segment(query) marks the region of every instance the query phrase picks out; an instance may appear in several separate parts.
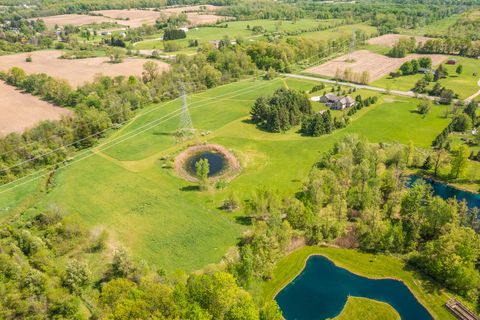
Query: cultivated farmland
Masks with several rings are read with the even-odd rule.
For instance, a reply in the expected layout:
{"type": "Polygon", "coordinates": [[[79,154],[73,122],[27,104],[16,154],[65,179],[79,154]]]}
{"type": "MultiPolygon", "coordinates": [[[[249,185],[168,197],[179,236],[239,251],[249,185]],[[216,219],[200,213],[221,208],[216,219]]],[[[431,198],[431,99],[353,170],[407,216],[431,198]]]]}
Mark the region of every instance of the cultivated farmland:
{"type": "Polygon", "coordinates": [[[31,127],[40,121],[45,120],[57,120],[72,113],[69,110],[64,108],[54,106],[31,95],[22,93],[11,86],[5,84],[4,82],[0,81],[0,95],[1,99],[0,106],[0,136],[13,132],[21,132],[25,129],[31,127]]]}
{"type": "Polygon", "coordinates": [[[40,19],[44,21],[48,29],[52,29],[56,26],[62,27],[66,25],[78,25],[78,26],[104,22],[117,23],[112,19],[100,16],[87,15],[75,14],[66,14],[62,15],[58,15],[35,18],[28,19],[30,20],[35,20],[40,19]]]}
{"type": "MultiPolygon", "coordinates": [[[[368,44],[374,45],[378,45],[388,47],[393,47],[400,39],[404,38],[408,38],[411,37],[406,35],[392,34],[386,34],[381,36],[372,38],[367,41],[368,44]]],[[[431,38],[420,36],[414,36],[415,40],[417,44],[424,43],[428,40],[433,39],[431,38]]]]}
{"type": "Polygon", "coordinates": [[[115,20],[120,24],[126,25],[132,28],[136,28],[145,24],[150,25],[154,24],[157,19],[161,17],[161,12],[167,15],[177,14],[182,12],[186,13],[191,26],[214,23],[221,20],[225,19],[225,17],[209,13],[215,11],[217,7],[211,6],[206,7],[207,11],[200,12],[200,6],[190,6],[188,7],[184,7],[168,8],[160,11],[135,9],[127,10],[101,10],[92,12],[98,15],[115,20]]]}
{"type": "MultiPolygon", "coordinates": [[[[12,55],[0,56],[0,70],[5,71],[15,66],[23,69],[28,73],[45,73],[54,77],[65,79],[72,85],[77,86],[92,80],[96,74],[101,74],[110,76],[129,75],[140,75],[143,68],[143,64],[148,60],[137,58],[127,58],[121,63],[111,64],[108,57],[101,57],[81,59],[59,59],[63,52],[56,50],[49,50],[47,51],[40,51],[29,53],[21,53],[12,55]],[[29,54],[32,58],[32,62],[25,61],[29,54]]],[[[167,70],[169,65],[160,61],[156,61],[162,70],[167,70]]]]}
{"type": "Polygon", "coordinates": [[[349,69],[354,73],[358,74],[367,71],[369,74],[369,80],[374,81],[384,76],[397,69],[405,62],[413,59],[417,59],[422,56],[427,56],[432,59],[433,65],[437,65],[448,58],[444,55],[426,55],[412,54],[402,58],[392,58],[365,50],[359,50],[348,54],[344,55],[320,65],[304,70],[307,72],[329,77],[334,77],[338,72],[343,73],[345,69],[349,69]]]}

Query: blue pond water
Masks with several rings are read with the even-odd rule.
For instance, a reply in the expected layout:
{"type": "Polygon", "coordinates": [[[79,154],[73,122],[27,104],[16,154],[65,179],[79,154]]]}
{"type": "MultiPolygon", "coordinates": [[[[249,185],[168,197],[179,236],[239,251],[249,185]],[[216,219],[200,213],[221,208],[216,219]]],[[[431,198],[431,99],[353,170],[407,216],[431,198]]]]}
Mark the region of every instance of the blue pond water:
{"type": "Polygon", "coordinates": [[[189,159],[187,166],[190,172],[195,173],[196,171],[195,164],[201,159],[207,159],[209,163],[209,167],[210,169],[208,177],[214,176],[219,173],[224,169],[225,163],[225,159],[221,154],[213,152],[203,152],[193,156],[193,157],[189,159]]]}
{"type": "Polygon", "coordinates": [[[444,199],[452,198],[455,197],[459,201],[466,200],[467,204],[469,208],[477,207],[480,208],[480,194],[464,191],[453,187],[443,183],[437,182],[431,179],[418,177],[419,176],[411,175],[410,180],[406,186],[411,187],[416,180],[422,179],[432,186],[434,194],[444,199]]]}
{"type": "Polygon", "coordinates": [[[406,285],[399,281],[387,279],[374,280],[356,275],[343,268],[338,267],[330,260],[322,256],[312,256],[307,261],[306,266],[302,273],[281,291],[275,298],[287,320],[321,320],[337,316],[343,309],[349,296],[363,297],[380,301],[390,304],[400,315],[402,320],[428,320],[433,319],[426,309],[418,302],[406,285]]]}

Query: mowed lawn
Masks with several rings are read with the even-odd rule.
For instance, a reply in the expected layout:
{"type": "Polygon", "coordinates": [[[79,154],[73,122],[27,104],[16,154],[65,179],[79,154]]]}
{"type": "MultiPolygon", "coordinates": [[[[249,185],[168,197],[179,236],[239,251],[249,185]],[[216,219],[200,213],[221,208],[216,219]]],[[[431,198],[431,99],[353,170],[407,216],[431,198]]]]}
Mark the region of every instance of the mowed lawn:
{"type": "MultiPolygon", "coordinates": [[[[378,104],[363,109],[353,116],[350,125],[329,135],[314,138],[301,136],[295,128],[285,133],[271,133],[260,130],[248,121],[250,108],[257,97],[271,93],[276,89],[287,86],[301,90],[308,90],[318,83],[294,79],[277,79],[270,81],[248,79],[189,96],[187,100],[194,126],[200,134],[195,140],[177,144],[173,134],[180,124],[180,100],[153,105],[141,111],[134,120],[113,134],[93,150],[83,154],[86,158],[78,157],[56,175],[54,189],[30,210],[42,210],[52,205],[60,206],[70,218],[96,230],[107,229],[113,246],[125,246],[135,258],[144,260],[170,272],[179,269],[190,271],[199,269],[210,263],[217,263],[231,246],[235,245],[245,227],[235,218],[242,213],[230,214],[217,209],[230,193],[237,193],[241,199],[248,199],[256,189],[263,186],[291,193],[299,190],[313,164],[343,136],[353,133],[364,135],[373,142],[385,141],[412,142],[421,147],[428,147],[433,139],[450,121],[441,117],[441,110],[435,109],[425,117],[413,112],[418,100],[380,95],[378,104]],[[210,192],[199,192],[193,189],[193,185],[177,177],[171,168],[162,168],[166,162],[160,158],[172,158],[188,145],[198,142],[209,142],[223,145],[236,154],[243,167],[241,174],[224,189],[210,192]]],[[[14,195],[5,198],[0,195],[0,207],[9,207],[20,202],[26,192],[20,188],[9,191],[14,195]]],[[[357,91],[365,98],[373,92],[357,91]]]]}
{"type": "MultiPolygon", "coordinates": [[[[447,78],[439,80],[439,83],[447,88],[452,90],[459,95],[459,99],[466,99],[475,93],[480,90],[478,83],[480,80],[480,61],[477,59],[461,57],[454,57],[457,61],[457,65],[451,65],[443,64],[448,71],[449,75],[447,78]],[[459,75],[456,74],[456,70],[459,64],[463,66],[463,72],[459,75]]],[[[417,81],[424,76],[420,74],[404,76],[394,78],[387,76],[372,83],[371,85],[390,89],[394,90],[409,91],[413,89],[417,81]]],[[[430,89],[433,87],[434,83],[432,82],[429,87],[430,89]]]]}

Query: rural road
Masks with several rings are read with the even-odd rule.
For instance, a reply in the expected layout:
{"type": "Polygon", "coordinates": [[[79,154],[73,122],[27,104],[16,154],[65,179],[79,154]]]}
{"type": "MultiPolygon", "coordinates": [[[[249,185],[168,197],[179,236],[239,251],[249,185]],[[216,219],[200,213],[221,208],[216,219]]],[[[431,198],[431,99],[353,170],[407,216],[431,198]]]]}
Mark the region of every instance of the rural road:
{"type": "Polygon", "coordinates": [[[388,93],[393,95],[410,97],[427,98],[425,99],[435,100],[435,97],[427,96],[428,95],[417,94],[411,91],[388,90],[384,88],[370,86],[368,85],[363,85],[346,82],[338,81],[327,79],[320,78],[309,76],[293,74],[281,74],[284,76],[288,77],[315,81],[327,83],[331,84],[335,84],[352,87],[359,89],[363,89],[380,92],[384,93],[388,93]]]}

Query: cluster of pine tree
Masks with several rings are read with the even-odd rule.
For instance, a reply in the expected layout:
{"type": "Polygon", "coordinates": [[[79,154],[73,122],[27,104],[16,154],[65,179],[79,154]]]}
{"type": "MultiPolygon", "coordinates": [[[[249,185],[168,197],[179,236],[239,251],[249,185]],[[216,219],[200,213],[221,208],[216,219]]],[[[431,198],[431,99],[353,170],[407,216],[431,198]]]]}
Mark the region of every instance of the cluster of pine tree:
{"type": "Polygon", "coordinates": [[[347,115],[350,116],[354,115],[357,111],[361,110],[362,108],[370,106],[372,104],[376,103],[378,99],[376,96],[372,96],[367,98],[363,100],[361,96],[359,95],[358,94],[355,98],[356,104],[355,102],[355,106],[351,107],[352,108],[348,111],[347,115]]]}
{"type": "Polygon", "coordinates": [[[477,102],[473,100],[464,108],[462,112],[454,117],[450,123],[435,139],[432,144],[433,147],[438,148],[442,148],[449,149],[449,145],[448,138],[449,134],[453,132],[464,132],[469,129],[476,123],[477,119],[476,112],[477,106],[477,102]]]}
{"type": "Polygon", "coordinates": [[[312,109],[310,101],[304,93],[291,89],[286,89],[282,88],[275,91],[273,95],[269,97],[259,97],[255,102],[251,109],[251,120],[261,128],[273,132],[284,132],[288,130],[292,127],[300,124],[303,116],[312,114],[312,109]]]}

